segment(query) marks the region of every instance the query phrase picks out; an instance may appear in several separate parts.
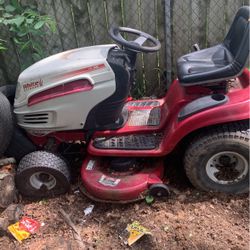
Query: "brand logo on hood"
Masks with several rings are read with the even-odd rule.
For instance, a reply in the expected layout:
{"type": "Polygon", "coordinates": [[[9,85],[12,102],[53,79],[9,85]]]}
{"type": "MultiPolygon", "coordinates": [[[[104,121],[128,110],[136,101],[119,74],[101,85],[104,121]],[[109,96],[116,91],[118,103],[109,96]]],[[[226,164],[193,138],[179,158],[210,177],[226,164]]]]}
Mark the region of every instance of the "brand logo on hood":
{"type": "Polygon", "coordinates": [[[28,83],[25,83],[23,86],[24,91],[26,91],[37,88],[43,86],[43,82],[41,78],[40,80],[28,83]]]}

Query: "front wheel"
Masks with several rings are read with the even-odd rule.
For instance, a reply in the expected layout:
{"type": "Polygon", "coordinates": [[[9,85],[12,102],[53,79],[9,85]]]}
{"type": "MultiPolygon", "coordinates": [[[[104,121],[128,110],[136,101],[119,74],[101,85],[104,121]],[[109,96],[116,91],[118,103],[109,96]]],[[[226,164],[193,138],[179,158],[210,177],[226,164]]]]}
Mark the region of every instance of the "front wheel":
{"type": "Polygon", "coordinates": [[[67,192],[70,186],[70,171],[65,161],[60,157],[50,152],[44,151],[35,151],[23,157],[18,166],[16,176],[16,185],[19,191],[25,196],[35,198],[45,198],[61,194],[67,192]]]}
{"type": "Polygon", "coordinates": [[[203,135],[201,134],[192,141],[185,154],[184,162],[186,173],[192,184],[199,189],[207,191],[213,191],[238,194],[248,192],[249,188],[249,127],[248,122],[238,122],[236,123],[228,124],[216,129],[209,131],[203,135]]]}

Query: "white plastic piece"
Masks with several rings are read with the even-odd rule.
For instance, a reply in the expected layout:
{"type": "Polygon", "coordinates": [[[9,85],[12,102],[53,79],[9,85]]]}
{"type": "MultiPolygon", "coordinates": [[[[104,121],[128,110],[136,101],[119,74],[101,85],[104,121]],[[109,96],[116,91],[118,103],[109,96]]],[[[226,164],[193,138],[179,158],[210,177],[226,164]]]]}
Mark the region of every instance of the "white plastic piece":
{"type": "Polygon", "coordinates": [[[94,205],[92,205],[88,206],[88,207],[84,209],[84,215],[86,216],[92,213],[93,209],[94,209],[94,205]]]}

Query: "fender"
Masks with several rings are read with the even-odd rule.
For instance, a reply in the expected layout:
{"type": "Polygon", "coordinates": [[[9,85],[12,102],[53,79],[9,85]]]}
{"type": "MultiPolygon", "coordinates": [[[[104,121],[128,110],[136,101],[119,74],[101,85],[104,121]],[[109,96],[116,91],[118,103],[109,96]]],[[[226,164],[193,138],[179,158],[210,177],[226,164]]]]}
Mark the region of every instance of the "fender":
{"type": "MultiPolygon", "coordinates": [[[[237,78],[225,95],[227,96],[227,102],[220,105],[202,110],[182,120],[178,120],[178,115],[182,108],[184,107],[192,101],[203,96],[211,95],[213,92],[208,88],[201,86],[194,86],[190,89],[182,86],[177,78],[171,85],[163,101],[166,106],[166,110],[162,109],[163,116],[166,116],[163,127],[159,128],[153,132],[162,132],[163,134],[161,143],[158,148],[150,150],[124,150],[112,149],[108,150],[95,148],[91,142],[88,146],[88,153],[99,156],[112,156],[114,155],[124,157],[157,157],[164,156],[171,152],[187,135],[200,129],[215,125],[249,119],[249,72],[246,68],[241,75],[237,78]]],[[[100,132],[93,136],[113,136],[124,135],[132,133],[139,133],[138,129],[133,131],[125,129],[120,129],[116,131],[106,131],[100,132]]],[[[139,132],[152,133],[151,130],[139,132]]]]}
{"type": "Polygon", "coordinates": [[[206,110],[199,113],[193,115],[187,118],[182,121],[178,122],[177,117],[169,133],[167,133],[162,144],[162,150],[161,148],[162,155],[165,155],[172,151],[176,146],[184,137],[193,132],[199,129],[214,125],[222,124],[232,122],[249,119],[249,106],[250,104],[249,99],[239,103],[232,103],[229,96],[229,102],[226,104],[206,110]]]}
{"type": "Polygon", "coordinates": [[[193,132],[201,128],[204,128],[209,126],[249,119],[249,109],[250,105],[249,96],[249,72],[246,68],[238,79],[239,80],[239,84],[238,88],[230,89],[227,94],[228,102],[222,105],[205,110],[199,112],[181,121],[178,121],[177,114],[176,112],[175,115],[169,123],[169,127],[165,130],[164,139],[161,148],[162,155],[165,155],[172,151],[175,147],[184,137],[193,132]]]}

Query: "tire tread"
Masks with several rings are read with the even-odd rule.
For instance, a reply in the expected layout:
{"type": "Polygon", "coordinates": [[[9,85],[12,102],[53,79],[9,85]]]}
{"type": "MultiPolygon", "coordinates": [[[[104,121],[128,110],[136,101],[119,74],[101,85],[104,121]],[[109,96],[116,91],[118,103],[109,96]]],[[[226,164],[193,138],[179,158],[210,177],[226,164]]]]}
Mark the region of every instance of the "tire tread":
{"type": "Polygon", "coordinates": [[[11,106],[8,100],[5,96],[5,95],[0,92],[0,157],[4,154],[11,140],[13,131],[13,117],[12,113],[11,106]]]}
{"type": "Polygon", "coordinates": [[[60,157],[50,152],[44,151],[35,151],[23,157],[18,166],[17,171],[17,175],[23,171],[32,168],[38,167],[51,168],[60,172],[66,177],[69,182],[70,180],[70,172],[68,167],[65,161],[60,157]]]}
{"type": "Polygon", "coordinates": [[[198,152],[203,148],[210,143],[221,139],[228,140],[233,140],[237,143],[243,142],[249,145],[249,136],[250,132],[249,125],[249,121],[239,121],[241,122],[236,122],[222,125],[221,127],[217,127],[209,130],[204,133],[197,135],[191,142],[188,148],[185,153],[184,160],[184,166],[187,176],[192,184],[197,188],[202,190],[211,191],[210,189],[205,187],[199,180],[196,175],[195,167],[193,165],[192,160],[194,156],[198,152]]]}

